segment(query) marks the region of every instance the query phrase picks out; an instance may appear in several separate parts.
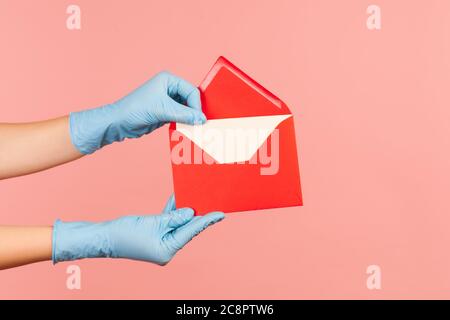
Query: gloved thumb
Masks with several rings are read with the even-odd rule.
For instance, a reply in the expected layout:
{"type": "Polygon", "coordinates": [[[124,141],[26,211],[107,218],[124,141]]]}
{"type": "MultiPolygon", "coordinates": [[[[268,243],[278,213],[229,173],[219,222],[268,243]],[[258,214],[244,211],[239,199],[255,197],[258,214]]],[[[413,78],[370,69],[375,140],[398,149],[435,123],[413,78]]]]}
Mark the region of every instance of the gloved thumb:
{"type": "Polygon", "coordinates": [[[169,213],[174,210],[176,210],[176,207],[175,198],[174,194],[172,194],[167,201],[167,202],[162,212],[164,214],[169,213]]]}
{"type": "Polygon", "coordinates": [[[169,103],[168,109],[165,115],[165,119],[161,119],[162,121],[167,122],[174,122],[192,125],[198,125],[206,123],[206,116],[200,110],[189,107],[179,103],[169,97],[169,103]]]}
{"type": "Polygon", "coordinates": [[[166,213],[167,217],[167,224],[169,228],[173,228],[175,229],[180,227],[191,221],[194,215],[194,211],[190,208],[182,208],[180,209],[171,211],[168,213],[166,213]]]}

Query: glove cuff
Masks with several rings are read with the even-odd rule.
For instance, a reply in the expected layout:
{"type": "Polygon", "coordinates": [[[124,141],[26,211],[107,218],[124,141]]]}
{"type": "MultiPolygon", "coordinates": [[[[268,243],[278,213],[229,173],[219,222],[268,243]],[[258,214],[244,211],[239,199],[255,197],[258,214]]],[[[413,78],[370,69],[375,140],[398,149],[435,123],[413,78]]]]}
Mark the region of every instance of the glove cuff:
{"type": "Polygon", "coordinates": [[[121,135],[121,131],[113,120],[116,119],[117,107],[115,104],[109,104],[98,108],[69,113],[70,134],[72,143],[81,154],[91,154],[104,146],[112,143],[116,141],[120,141],[124,139],[121,135]]]}
{"type": "Polygon", "coordinates": [[[106,231],[106,225],[102,223],[74,222],[63,222],[60,220],[56,220],[53,227],[52,252],[52,258],[53,264],[63,261],[68,261],[86,258],[107,257],[111,257],[111,254],[109,238],[106,231]]]}

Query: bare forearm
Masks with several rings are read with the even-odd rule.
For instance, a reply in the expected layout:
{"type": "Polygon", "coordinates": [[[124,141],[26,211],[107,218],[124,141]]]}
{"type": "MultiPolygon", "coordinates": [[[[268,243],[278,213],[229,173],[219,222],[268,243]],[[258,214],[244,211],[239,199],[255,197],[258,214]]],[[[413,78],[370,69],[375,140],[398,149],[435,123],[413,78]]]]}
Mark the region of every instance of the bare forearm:
{"type": "Polygon", "coordinates": [[[17,124],[0,124],[0,179],[3,179],[27,174],[47,169],[82,157],[82,155],[73,145],[70,140],[69,123],[68,116],[39,122],[17,124]]]}
{"type": "Polygon", "coordinates": [[[0,226],[0,270],[42,261],[51,260],[52,250],[52,227],[24,227],[0,226]]]}

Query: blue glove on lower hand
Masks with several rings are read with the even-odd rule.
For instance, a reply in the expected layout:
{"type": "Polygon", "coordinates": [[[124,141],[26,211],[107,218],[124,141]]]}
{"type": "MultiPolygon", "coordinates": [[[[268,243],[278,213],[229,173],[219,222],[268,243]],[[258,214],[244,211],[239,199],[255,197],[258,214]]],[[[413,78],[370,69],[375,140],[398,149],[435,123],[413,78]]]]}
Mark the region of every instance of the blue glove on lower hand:
{"type": "Polygon", "coordinates": [[[129,138],[137,138],[154,130],[169,122],[177,122],[194,125],[203,123],[207,120],[201,109],[200,91],[192,84],[167,72],[161,72],[128,95],[114,103],[99,108],[76,112],[70,114],[70,132],[72,143],[83,154],[90,154],[106,145],[129,138]]]}
{"type": "Polygon", "coordinates": [[[133,216],[128,216],[102,223],[75,222],[67,223],[57,220],[54,226],[53,233],[52,259],[54,263],[78,259],[100,257],[123,258],[151,262],[161,265],[167,264],[179,250],[185,246],[190,240],[210,225],[222,220],[225,215],[221,212],[214,212],[204,216],[194,216],[193,209],[185,208],[176,210],[174,197],[172,195],[161,215],[133,216]]]}

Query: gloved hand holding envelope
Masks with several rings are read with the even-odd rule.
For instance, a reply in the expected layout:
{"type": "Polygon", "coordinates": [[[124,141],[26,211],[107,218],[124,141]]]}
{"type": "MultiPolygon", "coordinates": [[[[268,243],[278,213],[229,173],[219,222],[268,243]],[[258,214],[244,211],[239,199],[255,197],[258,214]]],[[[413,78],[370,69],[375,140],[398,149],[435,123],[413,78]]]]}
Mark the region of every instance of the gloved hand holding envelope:
{"type": "Polygon", "coordinates": [[[217,210],[231,212],[303,205],[302,200],[293,117],[287,106],[279,99],[261,86],[224,58],[220,56],[200,86],[203,111],[208,120],[204,125],[195,126],[172,123],[169,130],[174,188],[177,207],[192,207],[198,215],[217,210]]]}

